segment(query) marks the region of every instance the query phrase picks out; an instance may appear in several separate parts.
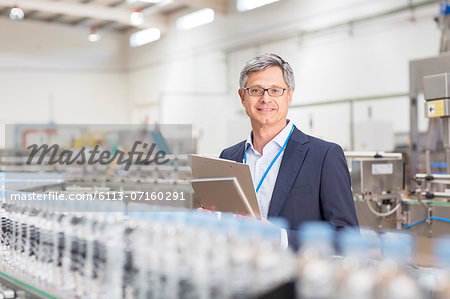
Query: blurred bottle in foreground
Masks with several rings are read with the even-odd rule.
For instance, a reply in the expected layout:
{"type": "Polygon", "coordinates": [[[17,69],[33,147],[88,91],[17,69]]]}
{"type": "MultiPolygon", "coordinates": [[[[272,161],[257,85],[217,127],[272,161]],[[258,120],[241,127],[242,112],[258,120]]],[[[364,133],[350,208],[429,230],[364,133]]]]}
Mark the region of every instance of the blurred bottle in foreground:
{"type": "Polygon", "coordinates": [[[436,262],[436,268],[437,266],[436,274],[436,278],[437,282],[436,287],[436,299],[446,299],[450,298],[450,235],[447,236],[436,241],[434,247],[434,251],[436,262]]]}
{"type": "Polygon", "coordinates": [[[359,229],[349,229],[339,233],[339,244],[343,254],[343,258],[340,263],[339,272],[339,289],[338,293],[340,298],[348,298],[371,299],[375,298],[375,287],[377,279],[376,272],[376,265],[370,256],[373,242],[372,238],[369,235],[360,233],[359,229]]]}
{"type": "Polygon", "coordinates": [[[378,273],[377,298],[392,299],[417,299],[422,298],[416,279],[412,276],[410,268],[413,258],[413,237],[409,234],[398,232],[387,232],[381,235],[382,255],[382,260],[378,267],[378,273]]]}
{"type": "Polygon", "coordinates": [[[299,239],[301,246],[298,255],[298,268],[297,291],[297,297],[305,299],[321,299],[336,298],[336,263],[333,262],[332,257],[334,250],[333,244],[334,232],[331,226],[325,222],[310,222],[302,225],[299,230],[299,239]]]}

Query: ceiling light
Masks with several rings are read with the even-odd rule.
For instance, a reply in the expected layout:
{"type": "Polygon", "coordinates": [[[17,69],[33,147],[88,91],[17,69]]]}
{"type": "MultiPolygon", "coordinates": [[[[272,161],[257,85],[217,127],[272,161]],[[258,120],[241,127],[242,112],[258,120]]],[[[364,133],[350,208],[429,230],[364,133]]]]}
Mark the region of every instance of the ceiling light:
{"type": "Polygon", "coordinates": [[[164,1],[162,0],[127,0],[127,3],[144,2],[147,3],[158,3],[164,1]]]}
{"type": "Polygon", "coordinates": [[[89,35],[88,36],[88,40],[91,42],[96,42],[100,40],[101,39],[101,35],[97,32],[97,30],[96,26],[91,26],[89,35]]]}
{"type": "Polygon", "coordinates": [[[237,0],[236,5],[238,11],[241,12],[250,10],[266,5],[276,2],[280,1],[278,0],[237,0]]]}
{"type": "Polygon", "coordinates": [[[209,8],[205,8],[183,16],[177,19],[176,24],[177,28],[181,30],[185,30],[190,29],[206,24],[213,22],[214,18],[214,10],[209,8]]]}
{"type": "Polygon", "coordinates": [[[129,39],[129,43],[131,47],[136,47],[141,46],[160,39],[161,35],[161,31],[157,28],[150,28],[136,32],[131,35],[129,39]]]}
{"type": "Polygon", "coordinates": [[[144,20],[144,16],[140,10],[136,8],[130,16],[130,24],[134,26],[140,25],[143,24],[144,20]]]}
{"type": "Polygon", "coordinates": [[[22,9],[17,5],[14,5],[14,6],[11,10],[9,15],[10,19],[15,20],[22,20],[24,17],[24,13],[22,9]]]}

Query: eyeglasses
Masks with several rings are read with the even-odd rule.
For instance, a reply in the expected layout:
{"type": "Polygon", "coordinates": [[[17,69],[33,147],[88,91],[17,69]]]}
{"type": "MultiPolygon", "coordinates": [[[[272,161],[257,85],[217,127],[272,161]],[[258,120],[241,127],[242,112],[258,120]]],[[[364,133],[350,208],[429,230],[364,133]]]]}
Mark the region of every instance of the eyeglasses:
{"type": "Polygon", "coordinates": [[[268,91],[266,92],[270,95],[268,96],[278,97],[282,96],[284,94],[285,90],[289,90],[291,88],[242,88],[247,91],[250,96],[263,96],[264,92],[268,91]]]}

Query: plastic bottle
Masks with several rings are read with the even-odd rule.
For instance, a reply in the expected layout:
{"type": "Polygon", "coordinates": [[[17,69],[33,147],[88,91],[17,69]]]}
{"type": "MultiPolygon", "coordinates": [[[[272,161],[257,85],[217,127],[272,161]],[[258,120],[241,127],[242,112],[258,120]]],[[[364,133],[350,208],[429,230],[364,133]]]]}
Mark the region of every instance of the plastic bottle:
{"type": "Polygon", "coordinates": [[[301,246],[298,255],[298,269],[297,294],[299,298],[312,299],[336,298],[337,283],[335,275],[336,271],[335,266],[331,257],[334,253],[333,242],[334,232],[331,226],[325,222],[310,222],[302,225],[299,230],[299,238],[301,246]]]}
{"type": "Polygon", "coordinates": [[[422,298],[422,296],[415,279],[412,275],[409,266],[412,262],[413,254],[413,240],[411,235],[399,232],[387,232],[381,235],[382,247],[382,254],[383,258],[378,267],[379,284],[377,286],[377,294],[378,298],[391,299],[417,299],[422,298]]]}
{"type": "Polygon", "coordinates": [[[285,249],[281,247],[281,229],[287,229],[288,225],[285,219],[279,218],[270,219],[272,224],[261,223],[259,226],[259,241],[254,244],[256,250],[255,257],[255,266],[254,273],[256,289],[256,295],[262,295],[269,292],[284,283],[295,279],[296,269],[295,257],[293,253],[290,249],[285,249]]]}
{"type": "Polygon", "coordinates": [[[436,299],[445,299],[450,298],[450,235],[449,235],[435,241],[434,247],[434,251],[436,262],[436,266],[437,270],[436,275],[436,299]]]}
{"type": "Polygon", "coordinates": [[[374,299],[376,294],[375,289],[377,278],[376,268],[373,262],[370,258],[371,245],[372,241],[368,235],[362,234],[356,229],[348,229],[339,233],[339,244],[344,257],[339,264],[339,282],[339,297],[343,299],[347,298],[374,299]]]}

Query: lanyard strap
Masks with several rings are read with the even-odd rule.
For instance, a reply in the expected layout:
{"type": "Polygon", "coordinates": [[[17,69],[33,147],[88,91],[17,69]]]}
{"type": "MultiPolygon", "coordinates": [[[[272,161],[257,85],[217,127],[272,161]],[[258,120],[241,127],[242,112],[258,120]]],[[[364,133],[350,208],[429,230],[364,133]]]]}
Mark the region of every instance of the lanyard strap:
{"type": "MultiPolygon", "coordinates": [[[[265,172],[260,180],[256,189],[256,193],[258,192],[262,184],[273,165],[284,150],[286,147],[289,139],[293,131],[294,127],[292,124],[292,127],[288,136],[284,143],[284,144],[278,153],[274,158],[265,172]]],[[[246,145],[244,148],[244,163],[245,165],[247,161],[246,154],[246,145]]]]}

